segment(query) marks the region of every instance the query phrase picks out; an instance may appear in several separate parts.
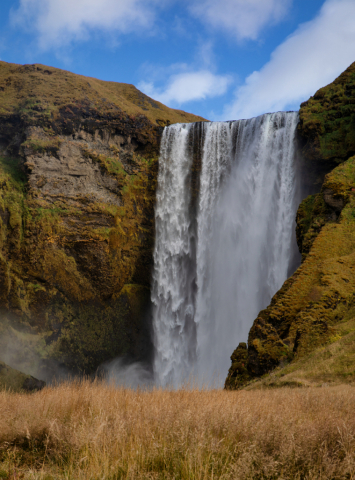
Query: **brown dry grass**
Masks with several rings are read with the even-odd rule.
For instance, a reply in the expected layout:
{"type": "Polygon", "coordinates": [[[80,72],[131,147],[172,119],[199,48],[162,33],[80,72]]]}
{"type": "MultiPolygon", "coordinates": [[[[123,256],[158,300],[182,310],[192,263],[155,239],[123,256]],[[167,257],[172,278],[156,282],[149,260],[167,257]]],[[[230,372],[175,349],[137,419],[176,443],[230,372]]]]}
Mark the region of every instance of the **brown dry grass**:
{"type": "Polygon", "coordinates": [[[92,107],[97,109],[103,114],[108,107],[106,100],[117,106],[130,115],[144,115],[154,123],[164,125],[168,119],[170,123],[203,121],[203,118],[180,110],[172,109],[148,97],[132,85],[123,83],[102,81],[98,79],[79,75],[63,70],[38,64],[34,65],[19,65],[0,61],[0,115],[17,112],[24,113],[36,105],[42,109],[42,113],[55,114],[59,107],[70,104],[76,101],[81,102],[85,100],[89,101],[92,107]]]}
{"type": "Polygon", "coordinates": [[[85,381],[79,383],[68,383],[30,395],[0,392],[0,437],[1,453],[0,478],[55,479],[262,479],[355,479],[355,389],[350,386],[320,388],[230,392],[218,390],[204,391],[183,389],[178,391],[135,391],[122,388],[116,389],[101,383],[85,381]]]}

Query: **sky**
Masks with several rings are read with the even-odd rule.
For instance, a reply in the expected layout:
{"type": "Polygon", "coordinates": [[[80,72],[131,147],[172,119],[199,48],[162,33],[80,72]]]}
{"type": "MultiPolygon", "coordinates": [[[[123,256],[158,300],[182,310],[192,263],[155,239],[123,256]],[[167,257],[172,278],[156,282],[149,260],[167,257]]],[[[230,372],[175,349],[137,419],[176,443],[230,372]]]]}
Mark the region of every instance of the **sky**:
{"type": "Polygon", "coordinates": [[[99,79],[133,84],[149,96],[171,107],[194,113],[210,120],[233,120],[281,110],[298,110],[300,103],[306,100],[320,88],[331,82],[355,60],[355,0],[26,0],[0,0],[0,60],[21,64],[41,63],[99,79]]]}

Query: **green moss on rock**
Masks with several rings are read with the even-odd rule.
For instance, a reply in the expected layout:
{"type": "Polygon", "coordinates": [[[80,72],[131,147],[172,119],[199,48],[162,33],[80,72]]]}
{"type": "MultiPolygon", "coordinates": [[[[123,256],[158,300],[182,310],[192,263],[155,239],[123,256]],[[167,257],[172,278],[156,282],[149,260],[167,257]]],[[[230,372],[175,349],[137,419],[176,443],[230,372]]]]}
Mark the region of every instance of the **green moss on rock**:
{"type": "Polygon", "coordinates": [[[315,239],[326,222],[327,215],[329,214],[329,208],[325,203],[322,194],[317,194],[315,195],[310,195],[302,201],[298,209],[296,219],[296,236],[299,249],[302,254],[303,261],[308,254],[315,239]]]}
{"type": "Polygon", "coordinates": [[[320,164],[325,163],[329,164],[342,162],[351,156],[355,154],[355,62],[333,82],[317,91],[316,94],[307,101],[301,104],[300,114],[299,133],[303,139],[304,145],[303,152],[307,159],[320,164]]]}

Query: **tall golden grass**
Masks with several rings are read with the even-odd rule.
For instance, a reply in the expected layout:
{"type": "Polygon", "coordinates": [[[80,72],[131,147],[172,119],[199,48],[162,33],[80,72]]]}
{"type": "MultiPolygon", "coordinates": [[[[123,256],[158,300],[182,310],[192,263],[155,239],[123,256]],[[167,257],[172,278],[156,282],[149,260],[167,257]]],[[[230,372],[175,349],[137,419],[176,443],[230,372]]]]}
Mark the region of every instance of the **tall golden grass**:
{"type": "Polygon", "coordinates": [[[220,390],[205,391],[184,389],[173,391],[162,390],[142,391],[111,387],[99,382],[82,381],[75,383],[67,383],[30,395],[0,392],[0,478],[51,479],[229,479],[355,479],[355,388],[350,386],[229,392],[220,390]]]}

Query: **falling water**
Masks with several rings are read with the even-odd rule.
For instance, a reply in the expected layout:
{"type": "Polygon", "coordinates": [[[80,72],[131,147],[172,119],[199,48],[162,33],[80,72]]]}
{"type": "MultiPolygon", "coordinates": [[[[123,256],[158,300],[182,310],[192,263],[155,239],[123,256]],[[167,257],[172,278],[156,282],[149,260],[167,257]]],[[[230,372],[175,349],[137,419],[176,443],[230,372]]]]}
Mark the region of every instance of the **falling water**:
{"type": "Polygon", "coordinates": [[[179,124],[165,128],[161,146],[156,211],[156,242],[154,256],[152,299],[154,310],[155,375],[159,384],[178,386],[192,375],[197,381],[208,383],[222,383],[230,365],[230,356],[239,341],[246,341],[248,332],[259,311],[266,306],[288,276],[297,247],[294,236],[294,221],[298,197],[294,139],[298,116],[296,112],[265,114],[254,119],[231,122],[203,123],[196,138],[196,124],[179,124]],[[195,142],[202,144],[200,173],[194,166],[196,155],[194,148],[195,142]],[[198,199],[194,208],[193,195],[193,170],[199,177],[198,199]]]}

